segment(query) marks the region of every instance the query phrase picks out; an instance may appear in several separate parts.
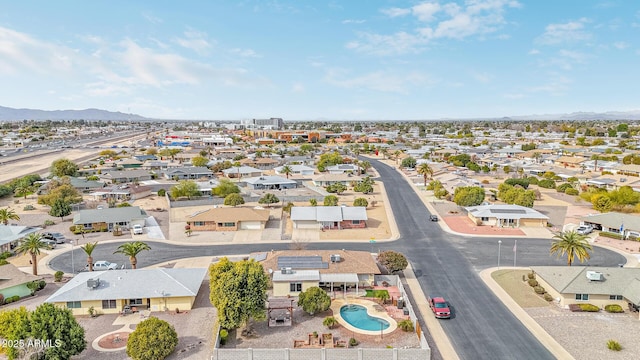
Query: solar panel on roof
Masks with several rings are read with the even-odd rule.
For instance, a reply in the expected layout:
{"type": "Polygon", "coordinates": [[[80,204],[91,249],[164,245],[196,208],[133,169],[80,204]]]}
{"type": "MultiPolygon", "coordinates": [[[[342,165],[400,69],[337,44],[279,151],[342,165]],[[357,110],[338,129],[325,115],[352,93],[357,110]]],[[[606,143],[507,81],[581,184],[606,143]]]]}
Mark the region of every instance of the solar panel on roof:
{"type": "Polygon", "coordinates": [[[267,257],[267,253],[265,252],[263,253],[258,253],[252,258],[257,262],[262,261],[266,259],[267,257]]]}
{"type": "Polygon", "coordinates": [[[322,261],[322,256],[280,256],[278,258],[277,265],[279,269],[285,268],[300,269],[324,269],[328,268],[328,263],[322,261]]]}
{"type": "Polygon", "coordinates": [[[526,211],[521,209],[490,209],[490,212],[492,213],[496,213],[515,214],[526,214],[526,211]]]}

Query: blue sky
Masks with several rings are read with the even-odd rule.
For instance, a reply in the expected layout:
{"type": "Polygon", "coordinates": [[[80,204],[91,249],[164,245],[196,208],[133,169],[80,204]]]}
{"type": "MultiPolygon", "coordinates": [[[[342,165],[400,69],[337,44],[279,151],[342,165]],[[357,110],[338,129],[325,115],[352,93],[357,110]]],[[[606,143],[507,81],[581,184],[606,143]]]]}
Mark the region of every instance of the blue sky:
{"type": "Polygon", "coordinates": [[[0,19],[0,102],[2,106],[51,110],[97,108],[165,119],[232,119],[279,117],[289,120],[399,120],[492,117],[584,111],[627,111],[639,109],[640,55],[640,4],[635,1],[538,0],[403,1],[399,0],[287,1],[35,1],[3,1],[0,19]]]}

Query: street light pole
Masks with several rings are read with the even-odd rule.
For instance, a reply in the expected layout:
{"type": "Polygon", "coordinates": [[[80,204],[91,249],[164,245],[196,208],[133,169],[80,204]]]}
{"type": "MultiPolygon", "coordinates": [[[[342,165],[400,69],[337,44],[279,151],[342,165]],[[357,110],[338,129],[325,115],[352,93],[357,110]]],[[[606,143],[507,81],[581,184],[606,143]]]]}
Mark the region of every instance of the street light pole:
{"type": "Polygon", "coordinates": [[[72,261],[72,272],[75,276],[75,271],[74,254],[74,240],[70,240],[71,245],[72,249],[71,253],[72,261]]]}
{"type": "Polygon", "coordinates": [[[498,269],[500,269],[500,265],[501,249],[501,245],[502,241],[500,239],[498,242],[498,269]]]}

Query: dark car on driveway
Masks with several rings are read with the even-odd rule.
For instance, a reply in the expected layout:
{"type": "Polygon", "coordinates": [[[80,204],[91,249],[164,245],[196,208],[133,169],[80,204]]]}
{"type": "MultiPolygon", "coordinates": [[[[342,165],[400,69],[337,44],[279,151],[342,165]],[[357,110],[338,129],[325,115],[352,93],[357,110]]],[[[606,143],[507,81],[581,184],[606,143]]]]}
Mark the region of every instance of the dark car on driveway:
{"type": "Polygon", "coordinates": [[[442,297],[434,297],[429,299],[429,305],[434,314],[435,317],[441,319],[447,319],[451,317],[451,312],[449,306],[446,300],[442,297]]]}

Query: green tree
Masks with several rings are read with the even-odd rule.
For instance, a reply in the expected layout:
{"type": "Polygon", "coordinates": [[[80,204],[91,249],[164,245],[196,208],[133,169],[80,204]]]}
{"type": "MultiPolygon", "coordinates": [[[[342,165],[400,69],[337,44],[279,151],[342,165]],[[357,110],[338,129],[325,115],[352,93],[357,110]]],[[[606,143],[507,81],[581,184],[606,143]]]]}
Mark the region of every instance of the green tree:
{"type": "Polygon", "coordinates": [[[312,315],[326,311],[331,305],[331,299],[327,292],[320,288],[316,286],[311,287],[304,291],[299,293],[298,300],[298,305],[301,306],[304,311],[311,315],[312,315]]]}
{"type": "Polygon", "coordinates": [[[151,250],[148,244],[140,241],[133,241],[135,242],[130,242],[122,244],[118,247],[114,254],[122,254],[129,257],[130,262],[132,267],[132,269],[136,269],[137,263],[137,255],[143,251],[147,251],[151,250]]]}
{"type": "Polygon", "coordinates": [[[285,174],[287,179],[288,179],[290,174],[293,172],[290,166],[288,165],[286,165],[282,167],[280,171],[283,174],[285,174]]]}
{"type": "Polygon", "coordinates": [[[236,193],[234,193],[227,195],[224,199],[224,205],[229,206],[236,206],[241,205],[245,203],[244,199],[241,195],[236,193]]]}
{"type": "Polygon", "coordinates": [[[386,268],[390,273],[394,273],[403,270],[408,266],[408,262],[405,256],[401,253],[389,250],[390,251],[385,251],[381,252],[378,256],[378,262],[386,268]]]}
{"type": "MultiPolygon", "coordinates": [[[[9,341],[15,341],[24,340],[29,337],[30,329],[30,312],[23,306],[18,309],[9,309],[0,312],[0,338],[9,341]]],[[[0,354],[5,353],[9,360],[17,359],[20,355],[20,348],[12,346],[0,346],[0,354]]]]}
{"type": "Polygon", "coordinates": [[[135,330],[130,334],[127,343],[126,352],[128,356],[135,360],[160,360],[164,359],[174,351],[178,343],[178,335],[173,326],[167,322],[154,317],[150,317],[137,325],[135,330]]]}
{"type": "Polygon", "coordinates": [[[191,163],[193,166],[200,167],[206,167],[209,162],[209,159],[203,156],[197,156],[192,158],[191,163]]]}
{"type": "Polygon", "coordinates": [[[330,193],[335,193],[340,194],[345,193],[343,192],[347,190],[347,188],[344,184],[340,183],[334,183],[325,187],[325,190],[330,193]]]}
{"type": "Polygon", "coordinates": [[[217,309],[220,326],[227,329],[234,329],[248,324],[249,319],[262,320],[266,318],[265,302],[267,298],[267,290],[269,279],[261,264],[252,259],[234,262],[229,261],[226,257],[209,267],[210,282],[210,301],[217,309]]]}
{"type": "Polygon", "coordinates": [[[187,199],[191,199],[193,197],[200,196],[201,194],[197,184],[191,180],[182,180],[177,184],[170,188],[170,191],[172,198],[177,199],[181,197],[187,197],[187,199]]]}
{"type": "Polygon", "coordinates": [[[63,158],[54,161],[51,166],[50,170],[51,176],[56,177],[72,176],[76,176],[79,168],[78,165],[67,159],[63,158]]]}
{"type": "Polygon", "coordinates": [[[221,179],[218,186],[217,186],[213,189],[213,193],[218,196],[221,197],[225,197],[230,194],[236,193],[240,193],[240,190],[237,185],[228,179],[221,179]]]}
{"type": "Polygon", "coordinates": [[[92,252],[94,251],[98,244],[98,242],[93,242],[95,243],[88,243],[83,246],[81,246],[81,248],[85,253],[87,256],[87,261],[89,269],[89,271],[93,271],[93,261],[92,252]]]}
{"type": "Polygon", "coordinates": [[[324,206],[337,206],[339,200],[337,196],[333,195],[329,195],[324,198],[324,206]]]}
{"type": "Polygon", "coordinates": [[[15,187],[14,191],[14,195],[17,197],[24,197],[24,199],[26,199],[28,195],[32,193],[32,189],[30,185],[23,183],[25,182],[21,182],[15,187]]]}
{"type": "Polygon", "coordinates": [[[263,197],[259,199],[258,203],[261,204],[266,204],[270,207],[273,204],[280,202],[280,199],[275,195],[271,193],[266,193],[263,197]]]}
{"type": "Polygon", "coordinates": [[[313,206],[314,207],[318,205],[318,203],[317,199],[313,198],[312,198],[308,201],[310,202],[310,206],[313,206]]]}
{"type": "Polygon", "coordinates": [[[63,198],[56,198],[53,204],[50,209],[49,214],[50,215],[56,217],[60,217],[62,222],[64,219],[64,217],[70,215],[72,210],[70,205],[69,204],[65,202],[63,198]]]}
{"type": "Polygon", "coordinates": [[[563,232],[555,232],[553,238],[556,239],[552,244],[550,250],[550,254],[557,254],[558,258],[567,256],[567,263],[569,267],[577,258],[581,263],[590,258],[590,253],[588,252],[594,250],[587,240],[587,236],[578,233],[574,231],[565,231],[563,232]]]}
{"type": "Polygon", "coordinates": [[[341,155],[336,151],[333,152],[325,153],[321,155],[319,160],[317,164],[317,167],[320,172],[324,172],[326,169],[326,167],[333,166],[333,165],[342,164],[344,161],[341,155]]]}
{"type": "Polygon", "coordinates": [[[417,160],[414,158],[410,156],[405,158],[404,158],[401,163],[401,166],[404,168],[415,168],[417,164],[417,160]]]}
{"type": "Polygon", "coordinates": [[[63,199],[68,204],[75,204],[82,201],[82,196],[79,191],[70,184],[70,179],[67,177],[60,180],[52,180],[47,186],[47,194],[38,196],[38,203],[52,207],[58,198],[63,199]]]}
{"type": "Polygon", "coordinates": [[[424,184],[425,188],[427,185],[427,179],[433,176],[433,170],[427,163],[424,163],[420,164],[417,170],[417,173],[423,176],[424,184]]]}
{"type": "Polygon", "coordinates": [[[362,207],[367,207],[369,203],[368,202],[366,198],[356,198],[353,203],[353,206],[362,207]]]}
{"type": "Polygon", "coordinates": [[[459,187],[455,189],[454,193],[454,197],[453,201],[459,206],[465,206],[463,207],[471,206],[475,206],[479,205],[484,201],[485,197],[485,192],[483,188],[475,186],[469,186],[467,187],[459,187]]]}
{"type": "Polygon", "coordinates": [[[9,208],[3,208],[1,209],[0,210],[0,223],[5,224],[3,225],[8,225],[9,221],[12,220],[19,221],[20,219],[19,215],[13,210],[9,208]]]}
{"type": "Polygon", "coordinates": [[[365,194],[368,194],[373,192],[373,188],[374,180],[373,181],[369,175],[362,180],[358,182],[354,185],[354,191],[359,192],[361,192],[365,194]]]}
{"type": "Polygon", "coordinates": [[[40,305],[31,313],[30,320],[30,336],[35,339],[45,340],[50,340],[55,346],[47,347],[44,354],[44,359],[70,359],[72,356],[80,354],[86,347],[85,332],[83,327],[78,323],[70,310],[56,306],[50,303],[45,303],[40,305]]]}
{"type": "Polygon", "coordinates": [[[33,275],[37,275],[37,256],[40,255],[42,249],[49,248],[42,240],[42,235],[38,233],[30,233],[22,240],[16,250],[17,254],[29,254],[31,257],[32,271],[33,275]]]}
{"type": "Polygon", "coordinates": [[[594,209],[603,213],[608,212],[612,209],[614,205],[609,196],[605,195],[596,195],[592,197],[592,204],[594,209]]]}
{"type": "Polygon", "coordinates": [[[334,327],[338,324],[338,322],[336,318],[332,316],[328,316],[323,319],[323,325],[327,327],[328,329],[332,329],[334,327]]]}

